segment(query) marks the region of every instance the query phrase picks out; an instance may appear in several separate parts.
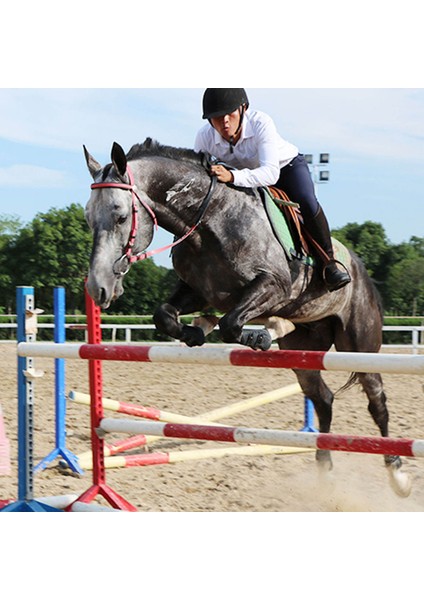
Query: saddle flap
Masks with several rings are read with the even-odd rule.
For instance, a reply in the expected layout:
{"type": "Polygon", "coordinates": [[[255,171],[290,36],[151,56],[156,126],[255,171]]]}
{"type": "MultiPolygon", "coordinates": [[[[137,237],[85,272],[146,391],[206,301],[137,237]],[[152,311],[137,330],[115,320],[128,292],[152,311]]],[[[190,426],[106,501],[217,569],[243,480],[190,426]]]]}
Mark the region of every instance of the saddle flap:
{"type": "Polygon", "coordinates": [[[287,256],[288,260],[298,259],[303,261],[310,265],[314,264],[314,259],[311,255],[307,244],[301,232],[301,225],[300,221],[301,217],[296,204],[290,202],[283,192],[284,196],[280,196],[280,191],[275,188],[261,188],[261,192],[264,202],[264,206],[274,233],[285,251],[287,256]],[[278,196],[274,197],[274,191],[278,191],[278,196]]]}

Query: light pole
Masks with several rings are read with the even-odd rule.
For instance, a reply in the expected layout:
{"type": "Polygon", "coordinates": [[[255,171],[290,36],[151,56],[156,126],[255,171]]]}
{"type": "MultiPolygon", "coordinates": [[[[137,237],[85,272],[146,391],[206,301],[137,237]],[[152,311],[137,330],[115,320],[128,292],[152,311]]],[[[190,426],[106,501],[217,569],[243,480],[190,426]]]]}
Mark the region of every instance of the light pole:
{"type": "Polygon", "coordinates": [[[330,179],[330,172],[326,166],[330,163],[330,157],[329,153],[319,153],[319,162],[315,163],[314,158],[312,154],[305,154],[304,156],[306,161],[309,166],[316,191],[316,185],[322,184],[329,183],[330,179]]]}

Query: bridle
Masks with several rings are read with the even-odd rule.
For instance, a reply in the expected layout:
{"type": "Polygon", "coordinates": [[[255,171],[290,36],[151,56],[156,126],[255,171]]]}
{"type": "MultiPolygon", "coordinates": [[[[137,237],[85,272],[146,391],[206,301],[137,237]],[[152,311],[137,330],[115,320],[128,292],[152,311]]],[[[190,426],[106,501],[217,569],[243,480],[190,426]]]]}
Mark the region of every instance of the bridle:
{"type": "Polygon", "coordinates": [[[208,192],[203,201],[194,225],[181,237],[172,243],[157,249],[146,252],[144,251],[134,254],[133,251],[138,229],[138,216],[139,208],[138,201],[148,213],[152,219],[155,229],[158,230],[158,222],[155,213],[151,207],[139,196],[132,172],[128,164],[126,171],[129,180],[129,184],[117,182],[109,182],[95,183],[91,185],[91,190],[110,188],[114,188],[131,191],[132,217],[131,228],[129,238],[121,257],[114,262],[113,269],[113,273],[118,276],[123,276],[127,274],[132,264],[137,261],[144,260],[166,250],[170,249],[184,241],[188,237],[195,231],[201,222],[208,205],[217,181],[216,175],[212,177],[208,192]]]}

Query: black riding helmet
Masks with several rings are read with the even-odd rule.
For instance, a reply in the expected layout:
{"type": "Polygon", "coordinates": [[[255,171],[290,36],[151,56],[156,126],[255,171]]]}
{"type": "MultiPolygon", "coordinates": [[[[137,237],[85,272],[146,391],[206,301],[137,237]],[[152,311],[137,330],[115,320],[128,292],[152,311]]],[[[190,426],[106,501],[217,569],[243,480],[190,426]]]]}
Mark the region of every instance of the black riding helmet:
{"type": "Polygon", "coordinates": [[[230,114],[242,105],[246,105],[246,109],[249,104],[248,98],[244,88],[207,88],[204,93],[203,100],[203,119],[210,119],[222,116],[226,114],[230,114]]]}

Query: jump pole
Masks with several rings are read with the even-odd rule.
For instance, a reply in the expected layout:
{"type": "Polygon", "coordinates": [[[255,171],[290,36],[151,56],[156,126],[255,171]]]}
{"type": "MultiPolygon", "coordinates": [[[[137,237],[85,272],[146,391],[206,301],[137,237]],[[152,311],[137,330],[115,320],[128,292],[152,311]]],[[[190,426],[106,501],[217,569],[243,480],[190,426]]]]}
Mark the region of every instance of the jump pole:
{"type": "MultiPolygon", "coordinates": [[[[218,448],[188,450],[182,450],[170,452],[161,452],[105,457],[105,468],[124,468],[140,466],[146,466],[172,464],[189,461],[202,460],[209,458],[213,459],[234,456],[251,456],[284,455],[311,452],[309,448],[291,448],[279,446],[265,445],[254,445],[218,448]]],[[[82,467],[88,469],[92,467],[89,457],[81,462],[82,467]]]]}
{"type": "MultiPolygon", "coordinates": [[[[78,463],[78,458],[70,450],[66,448],[66,405],[65,382],[65,360],[62,358],[55,358],[55,368],[55,449],[50,452],[46,457],[35,466],[34,471],[43,470],[54,460],[60,455],[73,472],[82,474],[83,472],[78,463]]],[[[54,308],[54,339],[55,343],[65,343],[66,339],[66,314],[65,289],[62,287],[55,287],[53,300],[54,308]]]]}
{"type": "Polygon", "coordinates": [[[18,343],[18,356],[28,356],[35,355],[43,357],[92,360],[100,360],[184,364],[202,364],[226,366],[280,368],[310,370],[346,371],[368,373],[390,373],[420,375],[424,375],[424,355],[394,355],[374,353],[354,353],[289,350],[272,350],[261,352],[248,349],[239,349],[207,347],[197,348],[166,346],[122,345],[104,344],[56,344],[48,343],[18,343]]]}
{"type": "Polygon", "coordinates": [[[409,457],[424,457],[424,440],[400,439],[301,432],[295,432],[266,429],[209,426],[205,425],[175,424],[170,423],[164,424],[155,422],[137,421],[126,419],[113,419],[107,418],[101,420],[99,434],[112,432],[154,435],[170,438],[203,440],[225,442],[288,446],[304,448],[360,453],[397,455],[409,457]]]}
{"type": "MultiPolygon", "coordinates": [[[[77,499],[77,502],[90,503],[96,496],[101,495],[113,508],[133,512],[138,511],[135,507],[114,491],[111,487],[106,484],[106,471],[104,461],[104,444],[97,434],[97,430],[103,417],[102,395],[102,364],[100,359],[89,359],[89,379],[91,402],[90,412],[91,430],[93,473],[93,485],[77,499]]],[[[100,309],[94,304],[85,287],[85,297],[88,333],[88,340],[91,345],[101,345],[100,309]]],[[[72,511],[72,505],[65,510],[72,511]]]]}

